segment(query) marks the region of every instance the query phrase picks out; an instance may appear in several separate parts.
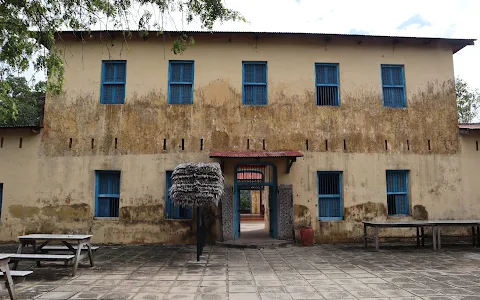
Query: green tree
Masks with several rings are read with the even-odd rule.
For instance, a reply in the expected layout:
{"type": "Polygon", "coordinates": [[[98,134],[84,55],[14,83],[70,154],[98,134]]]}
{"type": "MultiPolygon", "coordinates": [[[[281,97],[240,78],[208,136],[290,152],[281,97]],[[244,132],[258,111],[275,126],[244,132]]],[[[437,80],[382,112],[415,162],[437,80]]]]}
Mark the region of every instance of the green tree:
{"type": "MultiPolygon", "coordinates": [[[[44,71],[48,76],[47,90],[59,93],[62,88],[64,71],[61,52],[55,44],[59,38],[58,32],[62,30],[88,31],[97,28],[104,30],[114,29],[124,31],[125,38],[131,37],[130,28],[137,30],[142,34],[152,31],[162,33],[167,20],[172,19],[171,13],[181,13],[182,21],[189,23],[195,21],[207,30],[211,30],[215,22],[221,22],[231,20],[245,20],[238,12],[225,7],[222,0],[0,0],[0,79],[4,79],[14,74],[18,74],[27,70],[32,62],[35,71],[44,71]]],[[[182,33],[174,42],[172,49],[173,53],[181,53],[193,40],[191,36],[182,33]]],[[[7,102],[4,89],[0,93],[2,105],[12,109],[11,104],[7,102]]]]}
{"type": "Polygon", "coordinates": [[[43,100],[45,93],[46,86],[45,82],[40,82],[31,87],[24,77],[14,77],[10,76],[5,79],[0,81],[0,86],[4,95],[0,103],[0,126],[36,126],[40,125],[43,108],[43,100]]]}
{"type": "Polygon", "coordinates": [[[459,123],[471,123],[477,115],[478,110],[480,107],[480,93],[477,89],[473,90],[468,85],[463,79],[457,78],[455,82],[455,90],[457,102],[457,106],[458,116],[459,123]]]}

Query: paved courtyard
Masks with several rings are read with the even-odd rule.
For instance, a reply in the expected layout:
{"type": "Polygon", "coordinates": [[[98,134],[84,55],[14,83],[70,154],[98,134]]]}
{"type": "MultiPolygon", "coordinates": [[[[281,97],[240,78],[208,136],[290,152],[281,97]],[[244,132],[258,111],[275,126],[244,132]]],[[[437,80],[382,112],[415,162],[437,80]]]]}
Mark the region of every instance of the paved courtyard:
{"type": "MultiPolygon", "coordinates": [[[[207,246],[203,261],[196,262],[194,246],[131,245],[127,246],[104,246],[96,252],[94,268],[81,267],[76,277],[69,277],[70,269],[51,267],[36,268],[34,263],[20,263],[19,270],[34,270],[27,280],[15,286],[20,299],[209,299],[247,300],[252,299],[430,299],[480,299],[480,250],[467,246],[446,247],[440,251],[434,252],[427,248],[417,249],[412,247],[386,248],[378,252],[366,250],[360,244],[343,244],[338,245],[319,245],[312,247],[291,246],[273,249],[239,249],[207,246]]],[[[14,245],[1,245],[0,252],[11,252],[15,250],[14,245]]],[[[9,299],[4,289],[0,295],[0,299],[9,299]]]]}

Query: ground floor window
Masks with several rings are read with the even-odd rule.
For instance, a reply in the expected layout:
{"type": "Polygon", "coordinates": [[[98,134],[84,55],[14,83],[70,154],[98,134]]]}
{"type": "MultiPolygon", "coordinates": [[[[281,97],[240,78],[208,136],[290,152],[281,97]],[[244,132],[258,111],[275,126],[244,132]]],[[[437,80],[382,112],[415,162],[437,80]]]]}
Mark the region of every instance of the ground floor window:
{"type": "Polygon", "coordinates": [[[166,174],[166,206],[165,204],[166,211],[166,215],[168,219],[191,219],[192,217],[192,208],[188,207],[184,207],[176,206],[174,204],[171,200],[169,195],[169,191],[171,187],[172,183],[171,182],[172,171],[167,171],[166,174]]]}
{"type": "Polygon", "coordinates": [[[318,211],[320,220],[341,220],[343,216],[342,183],[342,172],[336,171],[321,171],[317,173],[318,189],[318,211]]]}
{"type": "Polygon", "coordinates": [[[388,215],[409,215],[408,183],[408,171],[404,170],[386,170],[387,195],[387,199],[388,215]]]}
{"type": "Polygon", "coordinates": [[[96,171],[96,196],[95,217],[119,217],[120,183],[120,171],[96,171]]]}

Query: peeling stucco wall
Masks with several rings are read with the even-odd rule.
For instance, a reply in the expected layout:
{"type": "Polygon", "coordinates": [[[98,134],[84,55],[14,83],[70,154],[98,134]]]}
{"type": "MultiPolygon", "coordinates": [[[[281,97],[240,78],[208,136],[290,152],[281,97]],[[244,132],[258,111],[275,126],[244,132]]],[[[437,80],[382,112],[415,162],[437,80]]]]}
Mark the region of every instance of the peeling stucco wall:
{"type": "MultiPolygon", "coordinates": [[[[285,173],[287,163],[281,159],[268,160],[278,165],[278,184],[293,184],[295,229],[307,221],[315,228],[317,241],[341,241],[358,239],[362,233],[360,221],[364,219],[386,220],[385,169],[410,169],[411,208],[415,218],[457,218],[480,217],[475,182],[468,178],[475,174],[475,160],[458,136],[451,49],[441,44],[416,46],[373,42],[360,44],[341,38],[326,43],[307,37],[300,39],[271,38],[256,40],[242,35],[231,38],[198,38],[194,46],[181,55],[171,54],[169,43],[153,37],[147,40],[75,41],[66,40],[60,47],[66,62],[64,93],[58,96],[48,95],[45,108],[45,127],[38,136],[27,131],[0,130],[5,145],[0,150],[0,182],[4,182],[4,191],[0,240],[14,240],[17,235],[32,232],[93,232],[95,242],[147,243],[151,242],[186,243],[194,241],[194,221],[165,220],[165,172],[186,161],[207,161],[209,151],[261,151],[265,140],[265,150],[299,150],[306,154],[293,165],[290,174],[285,173]],[[344,221],[318,222],[316,172],[321,170],[343,171],[344,221]],[[121,170],[121,207],[119,220],[94,219],[95,170],[121,170]],[[195,60],[194,105],[168,105],[168,61],[177,60],[195,60]],[[126,99],[124,105],[103,105],[99,103],[101,78],[101,61],[109,59],[127,59],[126,99]],[[255,107],[242,105],[242,61],[268,61],[268,105],[255,107]],[[315,106],[314,62],[339,62],[341,106],[337,107],[315,106]],[[380,64],[405,64],[407,109],[395,109],[382,107],[380,64]],[[20,135],[24,138],[22,150],[17,147],[20,135]]],[[[219,210],[213,210],[212,235],[221,236],[219,210]]],[[[236,160],[224,164],[226,182],[233,185],[233,170],[236,160]]]]}

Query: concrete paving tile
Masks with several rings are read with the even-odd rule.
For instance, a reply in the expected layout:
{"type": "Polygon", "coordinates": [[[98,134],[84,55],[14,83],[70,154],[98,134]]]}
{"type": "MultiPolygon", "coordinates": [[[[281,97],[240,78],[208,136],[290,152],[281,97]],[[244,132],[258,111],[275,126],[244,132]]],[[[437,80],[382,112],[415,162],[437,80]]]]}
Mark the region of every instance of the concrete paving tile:
{"type": "Polygon", "coordinates": [[[180,286],[178,287],[171,287],[168,293],[189,294],[194,294],[198,291],[198,287],[186,286],[180,286]]]}
{"type": "Polygon", "coordinates": [[[314,285],[313,287],[319,292],[345,292],[345,289],[337,285],[314,285]]]}
{"type": "Polygon", "coordinates": [[[256,281],[256,285],[259,286],[281,286],[283,285],[281,281],[277,280],[276,281],[272,280],[259,280],[261,281],[256,281]]]}
{"type": "Polygon", "coordinates": [[[51,291],[53,292],[48,292],[37,298],[40,299],[47,299],[51,300],[64,299],[68,299],[73,296],[76,292],[63,292],[51,291]]]}
{"type": "Polygon", "coordinates": [[[224,294],[201,294],[197,296],[196,300],[223,300],[227,299],[227,294],[223,293],[224,294]]]}
{"type": "MultiPolygon", "coordinates": [[[[228,295],[228,299],[231,300],[261,300],[259,294],[255,293],[229,293],[228,295]]],[[[290,299],[292,298],[287,298],[290,299]]]]}
{"type": "Polygon", "coordinates": [[[371,291],[365,290],[361,290],[363,291],[350,291],[350,292],[354,297],[358,299],[375,298],[382,298],[385,296],[380,293],[376,291],[370,290],[371,291]]]}
{"type": "Polygon", "coordinates": [[[324,298],[320,293],[314,292],[302,292],[300,293],[290,293],[290,295],[292,298],[293,299],[324,299],[324,298]]]}
{"type": "MultiPolygon", "coordinates": [[[[292,298],[290,294],[286,293],[261,293],[260,296],[262,300],[291,300],[292,298]]],[[[244,299],[248,299],[250,298],[246,298],[244,299]]]]}
{"type": "Polygon", "coordinates": [[[210,286],[217,287],[221,286],[225,286],[227,285],[227,281],[217,281],[207,280],[203,280],[200,284],[200,286],[205,286],[203,287],[210,286]]]}
{"type": "Polygon", "coordinates": [[[135,295],[132,299],[135,300],[161,300],[164,298],[165,294],[161,293],[146,293],[142,292],[135,295]]]}
{"type": "Polygon", "coordinates": [[[87,292],[79,292],[72,297],[68,299],[90,299],[88,300],[95,299],[101,299],[102,297],[105,293],[92,292],[87,292]]]}
{"type": "Polygon", "coordinates": [[[321,295],[326,299],[348,299],[353,298],[355,297],[351,294],[347,292],[344,292],[339,291],[335,292],[320,292],[321,295]]]}
{"type": "Polygon", "coordinates": [[[229,286],[228,289],[229,293],[257,293],[258,291],[257,287],[255,286],[229,286]]]}
{"type": "Polygon", "coordinates": [[[287,291],[285,287],[281,286],[260,286],[262,287],[257,287],[258,292],[261,293],[287,293],[287,291]]]}
{"type": "Polygon", "coordinates": [[[298,293],[313,292],[317,292],[317,291],[314,287],[310,286],[286,286],[285,289],[290,293],[298,293]]]}
{"type": "Polygon", "coordinates": [[[220,287],[214,286],[208,286],[204,287],[200,287],[199,289],[199,293],[202,294],[225,294],[227,291],[227,287],[225,286],[218,286],[220,287]]]}
{"type": "Polygon", "coordinates": [[[166,286],[142,286],[144,287],[139,287],[139,288],[138,292],[145,293],[166,293],[169,291],[170,287],[166,286]]]}
{"type": "Polygon", "coordinates": [[[165,294],[163,300],[194,300],[195,298],[195,294],[165,294]]]}

